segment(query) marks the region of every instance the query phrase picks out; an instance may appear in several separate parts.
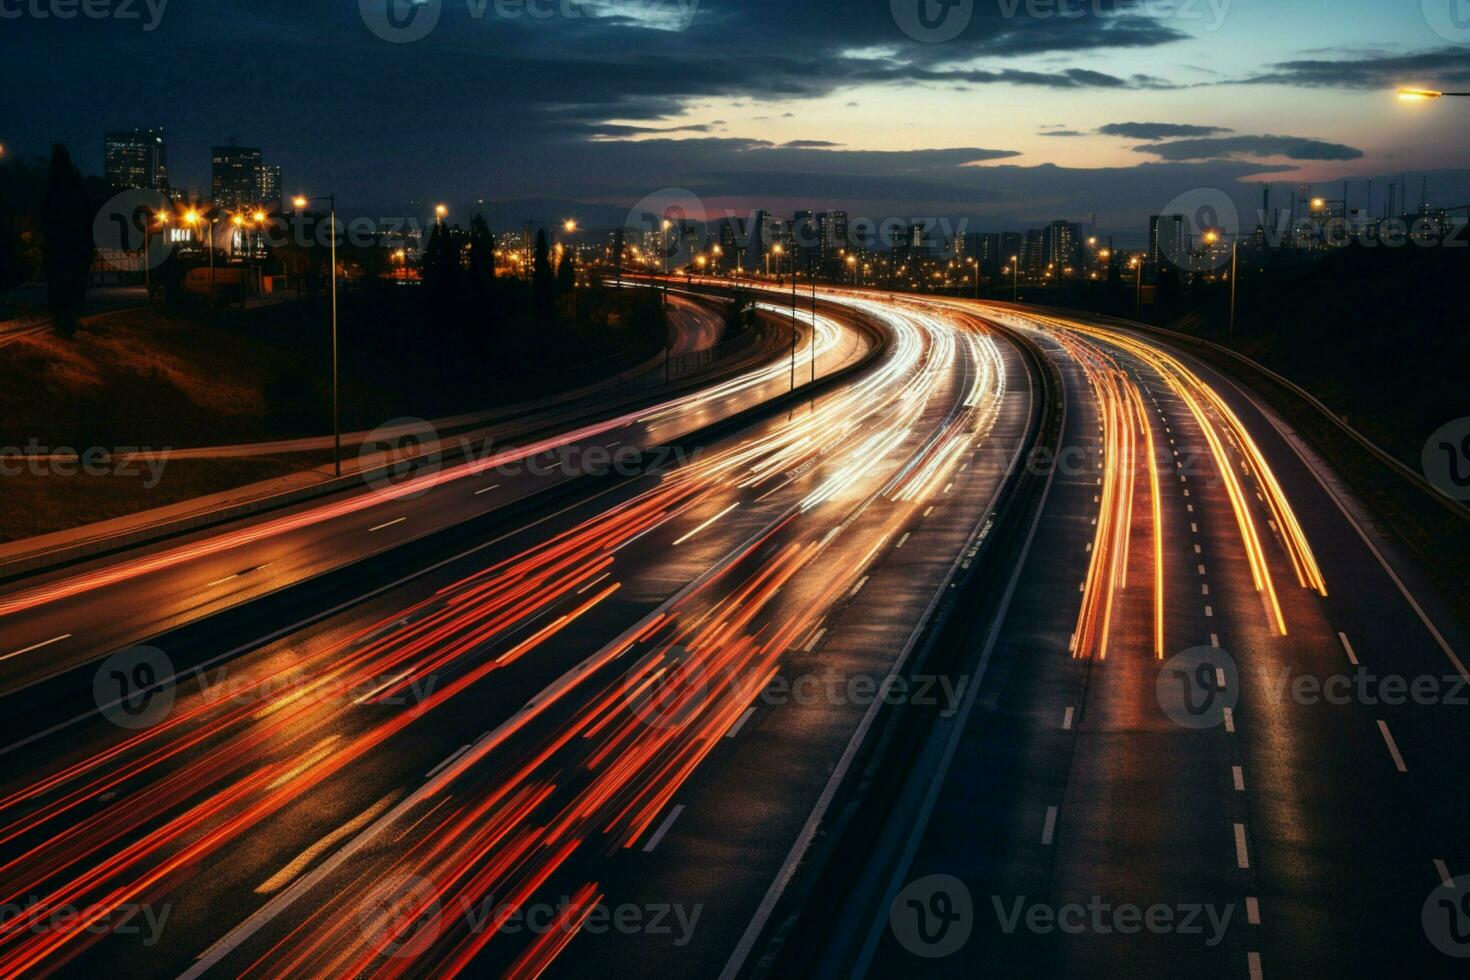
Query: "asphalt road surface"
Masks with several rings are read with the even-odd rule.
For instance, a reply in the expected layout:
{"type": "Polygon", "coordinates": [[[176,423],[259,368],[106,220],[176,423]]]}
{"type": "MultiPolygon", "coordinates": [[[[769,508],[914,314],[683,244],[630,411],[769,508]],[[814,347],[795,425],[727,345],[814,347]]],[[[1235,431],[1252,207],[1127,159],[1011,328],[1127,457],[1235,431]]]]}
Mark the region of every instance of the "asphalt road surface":
{"type": "Polygon", "coordinates": [[[822,375],[859,362],[881,336],[881,355],[810,397],[707,431],[790,386],[784,360],[654,406],[555,432],[500,454],[16,584],[0,595],[9,736],[0,748],[0,907],[0,971],[119,975],[900,976],[1462,976],[1419,919],[1433,889],[1468,869],[1463,710],[1449,703],[1465,632],[1331,475],[1253,396],[1200,364],[1112,326],[974,304],[829,290],[803,333],[822,375]],[[859,888],[824,896],[826,929],[782,935],[773,908],[804,873],[862,748],[890,709],[933,703],[935,752],[902,777],[915,808],[889,814],[879,848],[846,854],[859,888]],[[996,501],[1023,466],[1043,465],[1048,482],[995,619],[977,622],[957,671],[928,677],[908,669],[927,621],[992,533],[996,501]],[[1387,704],[1383,688],[1312,703],[1298,676],[1325,680],[1359,671],[1444,679],[1438,704],[1387,704]],[[1057,365],[1066,413],[1055,459],[1022,459],[1047,382],[1029,367],[1023,343],[1057,365]],[[682,439],[689,451],[618,478],[588,478],[571,456],[682,439]]]}

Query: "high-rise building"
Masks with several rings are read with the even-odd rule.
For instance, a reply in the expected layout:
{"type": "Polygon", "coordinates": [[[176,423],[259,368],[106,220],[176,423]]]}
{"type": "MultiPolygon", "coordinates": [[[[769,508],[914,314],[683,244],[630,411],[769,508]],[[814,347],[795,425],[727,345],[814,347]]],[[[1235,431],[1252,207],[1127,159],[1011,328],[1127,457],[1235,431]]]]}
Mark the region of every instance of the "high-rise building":
{"type": "Polygon", "coordinates": [[[1052,221],[1048,229],[1046,262],[1053,266],[1056,277],[1061,277],[1067,274],[1064,270],[1071,268],[1075,272],[1080,266],[1081,229],[1080,224],[1061,220],[1052,221]]]}
{"type": "Polygon", "coordinates": [[[1161,266],[1161,262],[1169,262],[1182,268],[1186,266],[1188,255],[1185,227],[1185,216],[1180,214],[1150,215],[1149,226],[1149,265],[1156,272],[1161,266]]]}
{"type": "Polygon", "coordinates": [[[110,186],[118,189],[143,188],[168,191],[167,155],[164,130],[158,128],[114,131],[104,134],[104,162],[105,176],[110,186]]]}
{"type": "Polygon", "coordinates": [[[1018,232],[1001,232],[1000,237],[1000,248],[999,261],[1002,267],[1010,266],[1013,257],[1021,258],[1024,248],[1024,237],[1018,232]]]}
{"type": "Polygon", "coordinates": [[[811,269],[820,258],[821,246],[819,227],[813,210],[799,210],[794,213],[791,230],[794,253],[798,258],[800,268],[811,269]]]}
{"type": "Polygon", "coordinates": [[[848,216],[846,211],[833,210],[819,213],[817,217],[818,228],[821,241],[821,247],[824,260],[831,260],[840,250],[849,247],[848,216]]]}
{"type": "Polygon", "coordinates": [[[1020,254],[1021,270],[1024,275],[1039,276],[1045,267],[1046,259],[1048,233],[1047,229],[1030,229],[1025,233],[1025,237],[1020,254]]]}
{"type": "Polygon", "coordinates": [[[281,168],[277,165],[261,165],[258,169],[255,202],[269,209],[279,208],[282,200],[282,187],[281,168]]]}
{"type": "Polygon", "coordinates": [[[257,195],[260,188],[261,151],[256,148],[233,146],[213,147],[212,154],[212,196],[215,204],[228,208],[239,208],[258,204],[257,195]]]}
{"type": "Polygon", "coordinates": [[[987,273],[994,274],[1008,261],[1008,255],[1002,260],[1000,242],[1001,236],[995,233],[972,233],[967,235],[967,248],[971,257],[975,258],[981,269],[987,273]]]}

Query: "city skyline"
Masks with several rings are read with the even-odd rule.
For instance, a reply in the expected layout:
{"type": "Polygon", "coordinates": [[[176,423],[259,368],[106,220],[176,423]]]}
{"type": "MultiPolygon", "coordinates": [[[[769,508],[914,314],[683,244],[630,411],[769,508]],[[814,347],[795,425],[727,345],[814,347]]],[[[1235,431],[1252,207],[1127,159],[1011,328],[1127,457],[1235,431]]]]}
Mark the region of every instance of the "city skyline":
{"type": "Polygon", "coordinates": [[[24,117],[0,119],[0,134],[15,154],[45,153],[52,138],[70,144],[87,170],[97,129],[160,124],[176,135],[169,165],[179,184],[205,186],[210,150],[229,134],[273,148],[287,173],[304,188],[328,187],[363,209],[402,210],[405,201],[560,198],[625,206],[663,188],[688,188],[714,209],[827,207],[872,214],[964,214],[1010,224],[1097,213],[1105,225],[1164,210],[1170,199],[1195,188],[1216,188],[1249,207],[1262,179],[1288,185],[1387,179],[1402,172],[1429,173],[1431,198],[1444,207],[1470,201],[1470,172],[1456,165],[1456,106],[1408,105],[1392,97],[1397,85],[1449,86],[1470,77],[1470,51],[1430,16],[1362,3],[1340,18],[1300,9],[1272,11],[1253,4],[1186,5],[1165,17],[1162,5],[1138,4],[1114,14],[1082,6],[1048,14],[1034,3],[975,5],[957,36],[927,44],[889,7],[734,7],[728,1],[609,3],[557,7],[540,19],[506,6],[440,4],[434,29],[415,43],[391,43],[355,7],[313,12],[282,4],[215,4],[211,12],[169,7],[151,32],[129,21],[16,20],[6,28],[29,40],[3,70],[12,82],[57,73],[24,117]],[[207,46],[225,38],[249,54],[244,71],[190,73],[146,53],[150,45],[207,46]],[[100,63],[136,54],[145,71],[105,86],[88,84],[100,63]],[[384,100],[389,89],[419,97],[384,100]]]}

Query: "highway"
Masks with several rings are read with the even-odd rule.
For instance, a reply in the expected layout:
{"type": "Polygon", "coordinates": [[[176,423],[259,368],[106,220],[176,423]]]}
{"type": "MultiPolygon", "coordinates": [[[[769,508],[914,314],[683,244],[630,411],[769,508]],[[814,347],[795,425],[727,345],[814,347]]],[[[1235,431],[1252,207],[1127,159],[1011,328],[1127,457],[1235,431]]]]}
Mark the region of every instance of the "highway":
{"type": "MultiPolygon", "coordinates": [[[[802,312],[794,380],[845,372],[834,384],[760,409],[792,384],[784,357],[655,402],[545,429],[467,460],[9,585],[0,595],[0,679],[14,734],[0,748],[0,906],[25,910],[0,923],[0,974],[305,976],[1173,976],[1458,975],[1420,927],[1420,906],[1441,880],[1470,870],[1463,716],[1452,704],[1309,703],[1291,681],[1353,672],[1464,679],[1465,629],[1319,461],[1254,396],[1194,359],[1114,324],[1004,306],[823,288],[816,313],[802,312]],[[953,875],[967,895],[966,937],[943,956],[925,955],[893,911],[904,888],[931,875],[953,875]],[[1025,926],[1027,905],[1200,907],[1203,936],[1182,929],[1058,931],[1025,926]],[[612,479],[577,461],[622,446],[681,450],[612,479]],[[912,743],[878,749],[892,719],[925,718],[912,743]]],[[[769,318],[788,309],[779,291],[760,303],[769,318]]]]}
{"type": "Polygon", "coordinates": [[[866,850],[851,902],[831,912],[827,957],[795,960],[820,976],[1174,976],[1237,978],[1330,976],[1462,976],[1463,963],[1433,946],[1420,915],[1432,892],[1469,868],[1465,782],[1465,627],[1330,472],[1259,399],[1194,359],[1103,323],[990,307],[986,315],[1024,331],[1045,347],[1065,380],[1066,422],[1059,465],[1052,470],[1030,542],[1016,567],[1014,600],[997,623],[982,624],[964,638],[966,663],[984,672],[965,711],[933,733],[934,766],[907,779],[908,822],[889,819],[879,851],[866,850]],[[951,884],[936,904],[932,884],[901,900],[905,888],[934,874],[956,878],[972,911],[963,945],[945,956],[925,959],[894,926],[894,906],[936,914],[961,892],[951,884]]]}
{"type": "MultiPolygon", "coordinates": [[[[737,377],[663,400],[660,371],[614,392],[631,400],[624,405],[604,392],[510,422],[502,432],[471,443],[465,460],[441,465],[400,463],[359,493],[338,495],[276,510],[248,524],[209,529],[25,579],[0,593],[0,614],[7,626],[0,652],[0,691],[18,692],[105,653],[261,597],[511,505],[592,471],[644,468],[641,450],[668,444],[693,431],[755,405],[790,385],[785,361],[779,360],[750,368],[737,377]]],[[[867,335],[819,321],[817,359],[820,372],[834,371],[861,358],[871,342],[867,335]]],[[[404,446],[414,449],[436,438],[425,425],[404,446]]],[[[673,455],[655,452],[653,461],[668,466],[673,455]]],[[[403,429],[395,420],[385,425],[397,434],[403,429]]]]}

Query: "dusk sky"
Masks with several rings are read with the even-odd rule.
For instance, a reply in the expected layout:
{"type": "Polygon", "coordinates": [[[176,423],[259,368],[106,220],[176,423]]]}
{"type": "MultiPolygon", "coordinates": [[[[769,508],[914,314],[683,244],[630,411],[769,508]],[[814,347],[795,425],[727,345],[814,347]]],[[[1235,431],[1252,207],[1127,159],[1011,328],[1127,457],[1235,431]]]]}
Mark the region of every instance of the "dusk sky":
{"type": "Polygon", "coordinates": [[[0,2],[0,83],[13,94],[0,115],[0,141],[13,153],[42,154],[53,139],[68,143],[85,171],[99,173],[104,129],[165,126],[176,186],[205,186],[209,145],[235,138],[283,167],[287,190],[335,191],[357,210],[399,214],[413,202],[556,198],[623,207],[665,187],[687,187],[713,209],[839,207],[870,216],[969,215],[983,228],[1063,217],[1132,230],[1182,192],[1218,187],[1253,208],[1261,179],[1287,185],[1399,174],[1430,172],[1429,197],[1450,206],[1470,196],[1470,174],[1454,169],[1468,120],[1458,100],[1407,106],[1391,94],[1396,85],[1451,86],[1470,81],[1470,30],[1452,26],[1448,0],[1307,0],[1289,5],[1261,0],[1057,4],[1043,0],[975,0],[944,9],[932,0],[651,0],[429,1],[407,30],[438,22],[422,40],[393,44],[369,28],[385,0],[332,0],[174,0],[159,11],[138,0],[126,17],[55,19],[50,0],[0,2]],[[921,2],[950,39],[925,43],[905,32],[921,2]]]}

